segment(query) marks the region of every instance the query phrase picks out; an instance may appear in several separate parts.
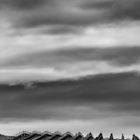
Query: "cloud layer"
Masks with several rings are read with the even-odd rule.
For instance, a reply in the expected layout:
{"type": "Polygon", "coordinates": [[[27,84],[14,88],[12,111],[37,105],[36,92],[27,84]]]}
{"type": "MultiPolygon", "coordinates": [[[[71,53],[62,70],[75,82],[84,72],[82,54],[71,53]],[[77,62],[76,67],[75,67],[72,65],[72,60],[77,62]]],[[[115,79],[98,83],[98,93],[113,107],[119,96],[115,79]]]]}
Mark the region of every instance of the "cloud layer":
{"type": "MultiPolygon", "coordinates": [[[[131,114],[132,113],[139,113],[139,89],[140,91],[139,84],[140,78],[138,73],[135,72],[133,73],[107,74],[91,77],[74,81],[73,80],[67,81],[45,82],[37,82],[29,85],[25,85],[25,86],[21,84],[17,85],[8,85],[4,84],[0,86],[1,94],[1,113],[0,117],[4,119],[6,118],[27,119],[31,118],[31,120],[36,118],[40,119],[44,118],[45,119],[54,119],[52,118],[59,119],[92,119],[92,117],[89,113],[94,113],[94,109],[98,109],[101,114],[103,110],[114,112],[116,113],[116,110],[131,114]],[[76,112],[67,111],[68,108],[76,111],[76,112]],[[75,109],[84,110],[79,112],[75,109]],[[83,112],[83,111],[87,111],[87,113],[83,112]],[[28,108],[28,111],[25,110],[28,108]],[[79,114],[83,113],[83,115],[79,114]]],[[[105,116],[100,116],[103,117],[105,116]]]]}
{"type": "MultiPolygon", "coordinates": [[[[43,121],[47,124],[57,121],[59,126],[59,123],[65,123],[66,127],[60,127],[50,126],[51,129],[56,130],[56,129],[66,131],[65,129],[74,131],[74,128],[72,127],[67,128],[65,122],[77,121],[80,127],[81,121],[85,120],[84,127],[88,126],[86,131],[83,127],[82,131],[87,132],[87,130],[91,131],[94,129],[95,133],[99,131],[109,132],[113,130],[114,133],[117,134],[118,130],[116,131],[112,128],[119,128],[126,132],[128,136],[130,131],[133,131],[129,128],[129,131],[125,131],[128,126],[137,131],[137,129],[139,118],[139,113],[140,106],[139,102],[139,98],[140,87],[139,89],[140,76],[136,73],[121,73],[119,74],[108,74],[92,77],[75,81],[71,80],[72,81],[44,82],[38,82],[31,85],[15,85],[11,86],[7,85],[1,85],[0,88],[1,97],[0,100],[0,108],[1,112],[0,117],[1,122],[21,122],[25,121],[30,122],[34,121],[34,125],[39,123],[37,121],[43,121]],[[104,126],[108,127],[106,131],[102,128],[104,124],[104,126]]],[[[79,130],[79,128],[76,129],[79,130]]]]}
{"type": "Polygon", "coordinates": [[[140,55],[140,47],[130,47],[126,48],[119,46],[121,47],[111,48],[92,48],[84,47],[86,48],[61,49],[54,51],[40,51],[33,53],[25,54],[21,55],[9,60],[2,65],[2,67],[18,67],[22,66],[29,67],[34,67],[38,66],[43,67],[50,66],[55,67],[63,65],[64,67],[67,63],[67,65],[72,64],[75,62],[87,62],[102,61],[106,61],[114,65],[115,66],[129,66],[135,64],[139,64],[140,58],[139,53],[140,55]]]}
{"type": "Polygon", "coordinates": [[[9,134],[23,129],[33,129],[34,126],[37,130],[47,129],[64,131],[71,130],[72,132],[79,131],[86,132],[95,130],[95,134],[102,130],[106,134],[112,131],[118,135],[120,131],[124,132],[128,135],[135,132],[139,133],[139,122],[140,108],[139,97],[140,87],[139,89],[140,78],[139,74],[140,70],[140,18],[140,0],[0,0],[0,90],[0,129],[5,128],[9,134]]]}
{"type": "Polygon", "coordinates": [[[15,26],[16,27],[20,26],[18,27],[30,28],[39,26],[56,25],[79,26],[105,23],[107,22],[111,22],[123,20],[139,20],[140,15],[139,14],[140,3],[139,0],[122,0],[124,1],[118,0],[103,0],[105,1],[97,0],[86,0],[88,1],[80,0],[73,1],[63,0],[54,0],[50,1],[46,0],[40,0],[35,1],[31,0],[24,0],[26,1],[21,0],[17,1],[18,0],[2,0],[0,3],[2,11],[5,11],[1,13],[5,13],[8,17],[8,21],[10,19],[11,24],[15,26]]]}

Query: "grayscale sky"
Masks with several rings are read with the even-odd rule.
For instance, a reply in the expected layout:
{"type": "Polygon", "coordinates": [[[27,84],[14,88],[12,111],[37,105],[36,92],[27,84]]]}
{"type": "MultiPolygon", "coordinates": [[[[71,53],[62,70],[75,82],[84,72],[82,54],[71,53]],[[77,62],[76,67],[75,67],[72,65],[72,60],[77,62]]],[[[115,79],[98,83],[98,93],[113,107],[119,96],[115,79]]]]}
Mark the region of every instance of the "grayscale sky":
{"type": "Polygon", "coordinates": [[[91,132],[96,135],[101,131],[106,137],[112,132],[116,137],[120,137],[123,132],[128,138],[134,133],[140,136],[140,73],[140,7],[140,0],[0,0],[0,133],[13,135],[23,130],[54,131],[58,130],[62,132],[70,131],[74,133],[80,131],[84,133],[91,132]]]}

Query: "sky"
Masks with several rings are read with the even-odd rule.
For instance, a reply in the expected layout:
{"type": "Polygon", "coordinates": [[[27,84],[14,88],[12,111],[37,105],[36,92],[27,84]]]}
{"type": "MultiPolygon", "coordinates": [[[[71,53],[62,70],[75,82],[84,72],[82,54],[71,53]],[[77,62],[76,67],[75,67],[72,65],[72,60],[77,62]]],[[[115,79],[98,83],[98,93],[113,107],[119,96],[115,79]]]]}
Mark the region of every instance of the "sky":
{"type": "Polygon", "coordinates": [[[127,137],[131,138],[133,133],[139,136],[140,130],[140,88],[139,84],[140,80],[140,14],[140,0],[0,0],[0,133],[8,135],[14,135],[24,130],[31,131],[35,130],[40,131],[59,131],[63,132],[70,131],[73,133],[80,131],[85,134],[91,131],[95,136],[102,132],[106,136],[113,132],[115,137],[121,137],[122,132],[127,137]]]}

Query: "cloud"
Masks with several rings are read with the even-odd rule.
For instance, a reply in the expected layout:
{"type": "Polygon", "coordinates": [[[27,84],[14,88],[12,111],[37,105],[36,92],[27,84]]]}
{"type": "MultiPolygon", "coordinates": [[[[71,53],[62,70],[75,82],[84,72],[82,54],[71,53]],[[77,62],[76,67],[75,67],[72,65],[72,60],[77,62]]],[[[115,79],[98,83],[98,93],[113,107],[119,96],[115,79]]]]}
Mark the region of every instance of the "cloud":
{"type": "Polygon", "coordinates": [[[101,10],[104,9],[111,8],[112,7],[114,3],[117,3],[115,1],[111,0],[102,0],[104,1],[100,0],[86,0],[88,1],[83,1],[80,6],[81,6],[82,9],[86,10],[101,9],[101,10]]]}
{"type": "Polygon", "coordinates": [[[125,18],[127,19],[134,20],[138,20],[140,19],[140,15],[138,11],[139,11],[140,6],[140,2],[139,0],[129,1],[128,3],[128,0],[122,0],[124,1],[119,1],[119,2],[115,4],[113,8],[114,8],[114,12],[115,18],[121,19],[121,20],[125,18]],[[115,8],[116,6],[116,10],[115,8]]]}
{"type": "MultiPolygon", "coordinates": [[[[140,29],[139,26],[139,22],[135,22],[130,24],[122,23],[118,25],[112,24],[107,27],[102,25],[101,28],[90,27],[83,32],[78,34],[62,34],[58,33],[57,35],[37,34],[33,32],[28,32],[23,33],[23,29],[18,31],[22,34],[1,34],[0,51],[0,68],[1,82],[19,82],[26,81],[26,82],[38,80],[55,80],[68,78],[73,79],[71,78],[78,79],[76,78],[86,76],[92,74],[94,75],[104,73],[120,72],[129,71],[139,71],[139,33],[140,29]]],[[[4,31],[5,29],[1,30],[4,31]]]]}
{"type": "Polygon", "coordinates": [[[38,1],[40,0],[35,1],[31,0],[24,0],[26,1],[20,0],[11,0],[13,1],[7,0],[3,0],[2,2],[1,0],[1,5],[5,7],[9,7],[5,12],[5,8],[1,8],[4,14],[3,14],[6,19],[15,27],[26,28],[33,28],[44,26],[52,25],[77,26],[81,26],[83,27],[88,26],[94,24],[101,24],[108,23],[116,21],[129,20],[139,20],[140,15],[139,14],[140,3],[139,0],[132,0],[134,1],[128,0],[115,0],[117,1],[109,0],[103,0],[105,1],[97,0],[89,0],[85,1],[81,0],[72,1],[64,0],[55,0],[51,1],[43,0],[38,1]],[[27,11],[24,10],[29,10],[27,11]]]}
{"type": "Polygon", "coordinates": [[[2,84],[0,86],[0,119],[2,132],[12,134],[23,130],[37,130],[42,131],[47,130],[54,131],[58,130],[63,132],[68,131],[76,132],[81,131],[84,133],[93,132],[94,128],[94,135],[99,133],[101,130],[105,135],[109,135],[110,131],[119,136],[122,131],[128,136],[133,133],[139,133],[139,113],[140,105],[139,101],[140,95],[139,96],[140,89],[139,85],[140,77],[138,73],[130,73],[106,74],[95,76],[88,77],[84,79],[64,81],[46,82],[36,82],[32,85],[29,86],[21,84],[12,85],[2,84]]]}
{"type": "Polygon", "coordinates": [[[91,11],[95,9],[99,9],[102,10],[107,9],[105,10],[111,13],[107,15],[106,14],[106,18],[113,21],[120,20],[128,20],[126,19],[133,20],[139,20],[140,16],[139,12],[140,4],[139,0],[133,0],[135,1],[127,0],[122,0],[124,1],[118,0],[115,1],[111,0],[87,0],[85,3],[84,1],[82,5],[81,3],[81,8],[82,8],[86,10],[91,10],[91,11]]]}
{"type": "Polygon", "coordinates": [[[39,120],[43,119],[48,120],[73,120],[77,119],[82,120],[89,120],[109,117],[114,118],[118,111],[123,113],[122,115],[128,114],[129,117],[135,114],[139,114],[139,110],[140,106],[139,101],[139,97],[140,87],[139,89],[140,76],[136,73],[122,73],[118,74],[105,74],[84,79],[80,79],[75,81],[72,80],[68,81],[44,82],[37,82],[32,85],[33,86],[27,87],[21,84],[17,85],[12,85],[0,84],[0,108],[1,112],[0,116],[0,120],[20,120],[18,121],[27,120],[39,120]]]}
{"type": "Polygon", "coordinates": [[[136,46],[138,47],[125,47],[105,48],[92,48],[88,47],[82,48],[75,48],[69,49],[72,47],[70,47],[66,49],[62,49],[51,51],[43,51],[32,53],[25,54],[21,55],[9,60],[4,62],[3,67],[18,67],[22,66],[28,67],[26,66],[35,67],[39,67],[37,66],[43,67],[47,66],[54,67],[58,67],[62,65],[64,66],[70,64],[70,65],[76,62],[78,63],[83,62],[105,61],[115,66],[129,66],[137,64],[139,64],[140,60],[140,55],[139,57],[140,51],[140,47],[136,46]]]}
{"type": "Polygon", "coordinates": [[[43,33],[54,35],[61,35],[66,34],[64,35],[71,34],[76,34],[74,35],[78,34],[82,34],[84,32],[83,28],[79,28],[81,27],[77,28],[76,26],[62,26],[64,25],[61,26],[57,25],[59,26],[55,25],[57,26],[52,26],[48,28],[48,31],[46,28],[46,32],[43,33]]]}
{"type": "Polygon", "coordinates": [[[82,77],[84,77],[90,75],[98,75],[108,73],[115,73],[122,72],[135,71],[139,72],[140,70],[140,59],[139,55],[140,51],[140,47],[137,46],[133,47],[109,47],[105,48],[89,47],[78,47],[76,48],[67,46],[66,48],[62,48],[51,50],[46,50],[31,52],[26,52],[22,54],[18,54],[8,58],[3,60],[5,61],[1,61],[0,65],[1,69],[0,72],[1,77],[0,82],[3,83],[17,83],[24,82],[26,83],[34,81],[45,81],[69,79],[76,79],[82,77]]]}
{"type": "Polygon", "coordinates": [[[50,2],[50,0],[45,1],[47,0],[2,0],[0,1],[1,9],[4,5],[4,7],[8,7],[12,10],[31,10],[37,8],[41,6],[43,6],[43,4],[51,3],[50,2]]]}
{"type": "MultiPolygon", "coordinates": [[[[6,124],[13,122],[15,129],[22,128],[33,127],[41,129],[44,125],[39,123],[39,121],[45,122],[47,128],[51,127],[54,131],[54,127],[62,130],[67,129],[78,131],[76,126],[83,130],[85,129],[90,130],[101,131],[105,128],[104,132],[116,131],[116,127],[120,131],[125,131],[130,133],[130,126],[139,132],[138,126],[140,111],[139,94],[140,90],[139,86],[140,80],[139,71],[140,73],[140,46],[139,35],[140,31],[139,12],[140,4],[139,0],[70,0],[0,0],[0,14],[1,18],[0,23],[0,98],[0,122],[5,125],[0,127],[3,129],[6,124]],[[25,121],[31,125],[23,125],[25,121]],[[58,122],[57,127],[54,123],[58,122]],[[17,124],[18,121],[22,124],[17,124]]],[[[8,125],[8,130],[11,131],[8,125]]]]}

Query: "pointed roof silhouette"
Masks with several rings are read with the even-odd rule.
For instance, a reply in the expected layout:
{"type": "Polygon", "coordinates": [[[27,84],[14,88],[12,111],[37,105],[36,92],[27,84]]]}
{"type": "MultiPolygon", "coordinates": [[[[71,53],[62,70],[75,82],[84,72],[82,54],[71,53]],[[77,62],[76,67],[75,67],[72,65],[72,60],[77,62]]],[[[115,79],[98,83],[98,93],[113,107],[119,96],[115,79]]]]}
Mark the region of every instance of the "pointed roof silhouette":
{"type": "Polygon", "coordinates": [[[122,135],[121,140],[125,140],[125,138],[123,134],[122,135]]]}
{"type": "Polygon", "coordinates": [[[61,136],[62,138],[62,134],[61,133],[57,131],[58,132],[53,133],[52,136],[47,140],[58,140],[61,136]]]}
{"type": "Polygon", "coordinates": [[[61,138],[60,136],[60,140],[65,140],[70,137],[72,140],[73,138],[73,134],[70,132],[66,132],[61,138]]]}
{"type": "Polygon", "coordinates": [[[113,135],[111,132],[109,140],[114,140],[113,135]]]}
{"type": "Polygon", "coordinates": [[[137,138],[137,136],[133,134],[132,139],[133,140],[140,140],[138,136],[137,138]]]}
{"type": "Polygon", "coordinates": [[[101,132],[98,136],[98,137],[95,138],[95,140],[103,140],[103,134],[101,132]]]}
{"type": "Polygon", "coordinates": [[[41,133],[35,132],[33,132],[33,133],[24,139],[25,140],[32,140],[36,139],[36,138],[41,136],[41,133]]]}
{"type": "Polygon", "coordinates": [[[29,136],[30,136],[30,133],[24,132],[25,131],[22,132],[11,140],[19,140],[17,139],[23,140],[29,136]]]}
{"type": "Polygon", "coordinates": [[[74,140],[82,140],[84,138],[81,132],[80,132],[76,133],[76,134],[74,138],[74,140]]]}
{"type": "Polygon", "coordinates": [[[91,132],[86,135],[85,140],[94,140],[94,138],[91,132]]]}
{"type": "Polygon", "coordinates": [[[47,132],[44,132],[41,136],[36,138],[35,140],[44,140],[45,138],[45,140],[49,139],[52,135],[50,132],[46,131],[47,132]]]}

